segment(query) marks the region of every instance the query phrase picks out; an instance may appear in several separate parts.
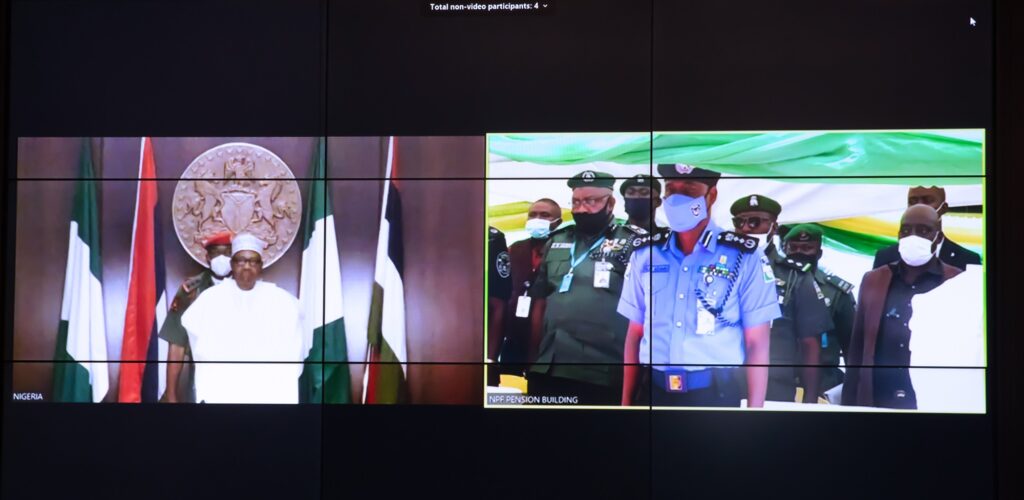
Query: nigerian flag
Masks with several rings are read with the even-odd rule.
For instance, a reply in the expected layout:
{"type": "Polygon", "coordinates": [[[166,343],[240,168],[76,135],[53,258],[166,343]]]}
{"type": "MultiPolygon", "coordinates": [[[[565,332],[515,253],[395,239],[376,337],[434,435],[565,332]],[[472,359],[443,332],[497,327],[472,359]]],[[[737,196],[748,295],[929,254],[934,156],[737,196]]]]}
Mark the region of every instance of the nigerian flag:
{"type": "Polygon", "coordinates": [[[53,371],[53,400],[60,402],[99,402],[105,397],[109,386],[103,301],[98,219],[99,215],[89,140],[85,138],[80,155],[79,179],[76,186],[71,217],[65,279],[53,371]]]}
{"type": "Polygon", "coordinates": [[[301,277],[299,299],[304,318],[304,351],[309,353],[300,380],[300,401],[308,403],[350,403],[350,387],[345,334],[340,266],[333,213],[326,182],[326,155],[324,139],[320,138],[314,155],[307,209],[305,214],[301,277]]]}

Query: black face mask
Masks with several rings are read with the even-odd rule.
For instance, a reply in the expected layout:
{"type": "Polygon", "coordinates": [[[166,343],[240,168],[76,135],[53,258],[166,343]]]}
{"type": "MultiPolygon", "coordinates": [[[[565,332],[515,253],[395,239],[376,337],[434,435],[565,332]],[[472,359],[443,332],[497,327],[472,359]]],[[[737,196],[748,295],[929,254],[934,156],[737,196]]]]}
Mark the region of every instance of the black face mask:
{"type": "Polygon", "coordinates": [[[625,212],[633,219],[640,222],[645,222],[649,221],[652,215],[652,200],[649,198],[625,198],[625,212]]]}
{"type": "Polygon", "coordinates": [[[573,213],[573,219],[578,230],[585,235],[595,235],[601,232],[609,223],[610,215],[607,210],[603,210],[595,213],[573,213]]]}
{"type": "Polygon", "coordinates": [[[791,259],[801,265],[806,264],[811,264],[813,268],[817,268],[818,262],[823,253],[819,252],[814,255],[809,255],[801,253],[797,253],[787,254],[787,258],[791,259]]]}

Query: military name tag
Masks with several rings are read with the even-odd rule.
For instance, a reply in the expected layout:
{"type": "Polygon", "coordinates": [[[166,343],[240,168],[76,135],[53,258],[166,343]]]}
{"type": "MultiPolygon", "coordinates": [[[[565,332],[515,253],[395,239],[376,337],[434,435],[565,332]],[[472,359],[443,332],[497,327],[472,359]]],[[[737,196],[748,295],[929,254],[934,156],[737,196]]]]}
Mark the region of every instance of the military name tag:
{"type": "Polygon", "coordinates": [[[696,335],[710,335],[714,333],[715,323],[715,317],[698,302],[697,307],[697,327],[695,331],[696,335]]]}
{"type": "Polygon", "coordinates": [[[552,249],[568,249],[572,247],[572,243],[570,242],[554,242],[550,245],[552,249]]]}
{"type": "Polygon", "coordinates": [[[594,266],[594,288],[609,288],[610,284],[610,272],[613,264],[606,262],[597,262],[594,266]]]}
{"type": "Polygon", "coordinates": [[[559,288],[559,293],[565,293],[569,291],[571,284],[573,275],[571,272],[565,275],[564,275],[559,288]]]}
{"type": "Polygon", "coordinates": [[[531,301],[531,297],[524,295],[518,298],[516,309],[516,317],[523,318],[529,317],[530,307],[531,301]]]}

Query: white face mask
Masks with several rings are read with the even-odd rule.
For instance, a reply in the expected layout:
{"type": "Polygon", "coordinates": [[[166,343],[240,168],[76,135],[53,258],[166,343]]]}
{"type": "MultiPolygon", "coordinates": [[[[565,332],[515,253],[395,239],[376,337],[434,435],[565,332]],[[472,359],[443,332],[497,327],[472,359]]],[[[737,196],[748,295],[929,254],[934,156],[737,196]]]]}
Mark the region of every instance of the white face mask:
{"type": "Polygon", "coordinates": [[[669,226],[669,222],[664,210],[664,206],[658,206],[654,212],[654,225],[664,228],[669,226]]]}
{"type": "Polygon", "coordinates": [[[766,249],[770,241],[767,234],[758,234],[754,235],[749,235],[749,236],[758,238],[758,244],[756,249],[761,251],[763,254],[766,249]]]}
{"type": "Polygon", "coordinates": [[[935,256],[937,252],[932,250],[932,245],[936,239],[929,240],[919,236],[913,235],[899,239],[898,245],[898,249],[901,259],[908,265],[914,267],[920,266],[925,264],[935,256]]]}
{"type": "Polygon", "coordinates": [[[217,277],[222,278],[230,274],[231,272],[231,259],[228,257],[223,255],[219,255],[210,261],[210,269],[217,277]]]}
{"type": "Polygon", "coordinates": [[[553,221],[551,221],[539,218],[529,219],[526,221],[525,228],[532,238],[542,239],[547,237],[550,233],[550,228],[553,221]]]}

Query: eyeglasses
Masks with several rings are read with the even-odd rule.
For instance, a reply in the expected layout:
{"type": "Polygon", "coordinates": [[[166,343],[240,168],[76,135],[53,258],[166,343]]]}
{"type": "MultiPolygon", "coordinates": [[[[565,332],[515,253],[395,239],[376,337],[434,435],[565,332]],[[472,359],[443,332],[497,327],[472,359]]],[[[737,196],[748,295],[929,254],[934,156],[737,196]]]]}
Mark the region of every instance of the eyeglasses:
{"type": "Polygon", "coordinates": [[[756,229],[760,227],[762,223],[768,224],[772,223],[770,219],[757,216],[753,216],[749,217],[733,217],[732,220],[735,228],[740,229],[745,225],[752,229],[756,229]]]}
{"type": "Polygon", "coordinates": [[[260,257],[244,259],[235,257],[237,258],[232,258],[232,262],[237,265],[242,266],[250,265],[254,267],[258,266],[262,264],[262,261],[260,257]]]}
{"type": "Polygon", "coordinates": [[[609,197],[611,195],[606,195],[602,196],[590,197],[578,199],[574,198],[570,201],[573,208],[578,208],[582,206],[588,208],[593,208],[598,207],[601,201],[609,197]]]}

